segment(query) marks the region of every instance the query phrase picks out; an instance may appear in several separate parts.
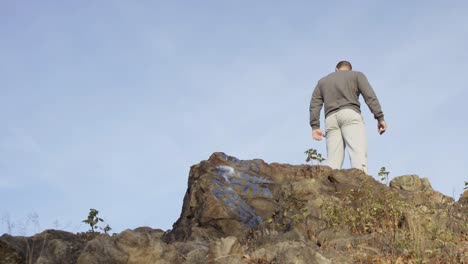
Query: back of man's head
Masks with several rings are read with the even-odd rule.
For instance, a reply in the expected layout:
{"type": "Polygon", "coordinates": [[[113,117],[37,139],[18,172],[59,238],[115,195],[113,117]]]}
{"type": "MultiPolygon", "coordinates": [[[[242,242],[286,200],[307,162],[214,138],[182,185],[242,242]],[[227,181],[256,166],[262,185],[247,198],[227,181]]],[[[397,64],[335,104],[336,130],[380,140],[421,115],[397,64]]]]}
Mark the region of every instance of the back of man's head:
{"type": "Polygon", "coordinates": [[[343,70],[352,70],[352,66],[350,62],[346,61],[340,61],[336,66],[336,71],[343,70]]]}

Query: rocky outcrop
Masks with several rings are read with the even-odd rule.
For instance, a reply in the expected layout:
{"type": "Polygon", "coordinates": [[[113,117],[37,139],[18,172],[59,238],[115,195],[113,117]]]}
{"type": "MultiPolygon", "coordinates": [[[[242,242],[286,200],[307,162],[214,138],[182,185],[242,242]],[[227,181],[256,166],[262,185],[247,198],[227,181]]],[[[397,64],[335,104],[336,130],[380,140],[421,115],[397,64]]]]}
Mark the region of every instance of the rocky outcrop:
{"type": "Polygon", "coordinates": [[[390,187],[399,189],[407,191],[418,191],[431,190],[432,188],[428,179],[426,178],[420,178],[419,176],[415,175],[405,175],[393,179],[390,183],[390,187]]]}
{"type": "Polygon", "coordinates": [[[91,238],[61,231],[49,230],[31,237],[14,237],[7,235],[0,236],[0,263],[199,263],[413,263],[424,261],[428,263],[468,263],[468,196],[466,192],[458,202],[432,189],[428,180],[412,175],[397,177],[387,186],[358,170],[333,170],[326,166],[310,165],[268,164],[261,160],[242,160],[220,153],[215,153],[207,160],[191,167],[181,215],[171,230],[165,232],[145,227],[129,230],[110,236],[102,234],[91,238]]]}
{"type": "Polygon", "coordinates": [[[72,233],[55,230],[47,230],[32,237],[14,237],[6,234],[0,237],[0,264],[33,263],[76,263],[79,256],[85,246],[85,240],[72,233]]]}

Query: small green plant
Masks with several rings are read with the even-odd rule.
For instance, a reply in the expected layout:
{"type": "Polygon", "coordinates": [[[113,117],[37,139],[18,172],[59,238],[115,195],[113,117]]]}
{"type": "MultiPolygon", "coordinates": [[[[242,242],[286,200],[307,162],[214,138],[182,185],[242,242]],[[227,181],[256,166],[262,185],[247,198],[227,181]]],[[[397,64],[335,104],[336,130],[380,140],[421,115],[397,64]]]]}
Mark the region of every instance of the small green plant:
{"type": "Polygon", "coordinates": [[[390,172],[388,171],[386,171],[386,167],[381,167],[379,174],[378,172],[378,176],[379,176],[381,181],[386,183],[388,186],[388,176],[390,172]]]}
{"type": "Polygon", "coordinates": [[[463,188],[464,192],[466,190],[468,190],[468,182],[465,181],[464,184],[464,190],[463,188]]]}
{"type": "Polygon", "coordinates": [[[322,157],[322,154],[318,153],[319,152],[315,149],[311,149],[313,148],[306,150],[304,153],[307,155],[306,162],[311,162],[312,160],[312,165],[314,160],[315,160],[320,164],[326,159],[322,157]]]}
{"type": "Polygon", "coordinates": [[[91,208],[88,216],[87,219],[82,221],[83,222],[90,225],[90,229],[91,228],[88,232],[92,233],[96,233],[97,232],[96,229],[98,228],[102,230],[107,234],[112,228],[108,225],[107,224],[104,228],[97,225],[100,222],[104,222],[104,220],[102,218],[98,217],[99,211],[91,208]]]}

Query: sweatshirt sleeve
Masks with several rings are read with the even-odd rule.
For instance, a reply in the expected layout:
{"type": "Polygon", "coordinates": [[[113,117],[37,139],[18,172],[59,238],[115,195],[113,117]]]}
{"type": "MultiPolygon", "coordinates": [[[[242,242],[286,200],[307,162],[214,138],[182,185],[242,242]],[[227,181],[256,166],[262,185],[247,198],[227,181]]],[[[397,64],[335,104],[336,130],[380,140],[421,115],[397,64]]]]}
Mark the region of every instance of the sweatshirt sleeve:
{"type": "Polygon", "coordinates": [[[313,130],[321,128],[320,127],[320,112],[323,105],[323,98],[319,87],[320,83],[321,82],[318,82],[312,95],[310,103],[310,126],[311,126],[313,130]]]}
{"type": "Polygon", "coordinates": [[[363,95],[364,99],[370,110],[373,114],[375,119],[380,120],[378,121],[384,120],[384,115],[382,111],[381,106],[374,91],[368,81],[366,77],[363,73],[359,72],[358,71],[357,76],[358,88],[359,92],[363,95]]]}

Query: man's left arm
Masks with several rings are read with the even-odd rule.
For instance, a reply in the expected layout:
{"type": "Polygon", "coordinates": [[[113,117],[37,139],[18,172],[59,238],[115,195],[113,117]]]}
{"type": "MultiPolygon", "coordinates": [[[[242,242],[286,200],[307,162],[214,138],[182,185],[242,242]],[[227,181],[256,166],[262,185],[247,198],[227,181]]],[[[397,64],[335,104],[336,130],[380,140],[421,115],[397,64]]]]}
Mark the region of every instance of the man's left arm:
{"type": "Polygon", "coordinates": [[[363,96],[366,103],[373,114],[375,119],[377,119],[378,134],[382,134],[387,130],[387,125],[384,119],[384,115],[382,111],[381,106],[374,91],[368,81],[366,77],[363,73],[359,72],[357,74],[358,89],[363,96]]]}
{"type": "Polygon", "coordinates": [[[382,111],[381,106],[373,89],[369,83],[366,77],[363,73],[359,72],[357,74],[357,79],[359,92],[363,95],[365,101],[371,111],[374,115],[374,118],[380,121],[380,120],[384,120],[384,115],[382,111]]]}

